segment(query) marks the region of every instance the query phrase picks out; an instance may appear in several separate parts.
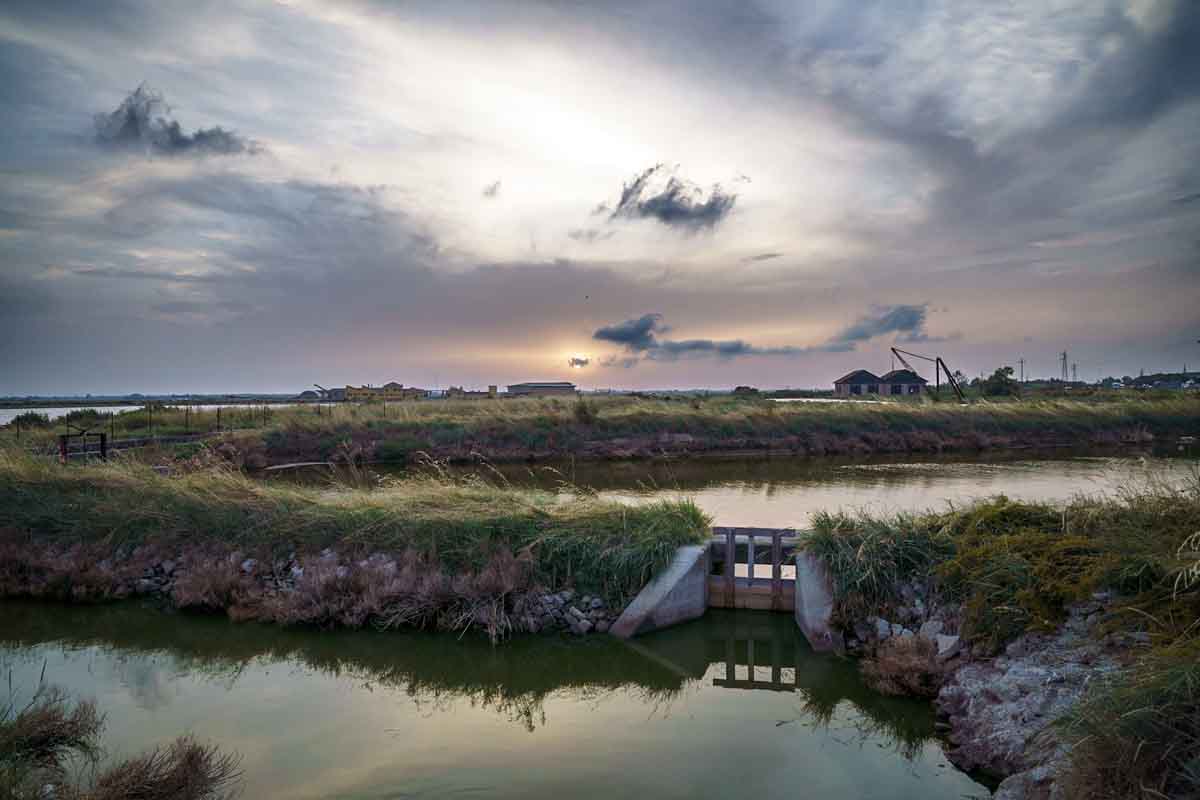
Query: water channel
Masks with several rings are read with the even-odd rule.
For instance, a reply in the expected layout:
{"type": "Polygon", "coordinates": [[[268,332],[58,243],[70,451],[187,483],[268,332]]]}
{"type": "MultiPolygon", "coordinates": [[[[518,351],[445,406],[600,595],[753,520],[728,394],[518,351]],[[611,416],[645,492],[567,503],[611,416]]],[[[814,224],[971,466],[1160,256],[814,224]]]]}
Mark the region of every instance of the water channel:
{"type": "MultiPolygon", "coordinates": [[[[633,503],[668,497],[691,497],[720,525],[805,528],[816,511],[863,510],[875,513],[940,509],[999,494],[1028,501],[1060,502],[1078,494],[1110,495],[1161,479],[1176,484],[1196,478],[1199,451],[1194,445],[1181,449],[1097,451],[1000,452],[917,457],[838,458],[704,459],[665,461],[582,462],[527,466],[509,464],[455,470],[459,474],[478,474],[482,479],[568,492],[575,486],[596,490],[601,496],[633,503]]],[[[308,470],[303,480],[330,480],[327,469],[308,470]]],[[[404,470],[375,464],[370,468],[386,475],[404,475],[404,470]]]]}
{"type": "Polygon", "coordinates": [[[979,783],[949,765],[935,736],[929,704],[877,695],[864,686],[852,661],[812,653],[787,614],[712,611],[706,618],[626,643],[607,637],[527,637],[494,648],[482,639],[413,633],[311,632],[230,623],[221,618],[174,615],[132,604],[92,608],[4,602],[0,616],[0,665],[20,695],[35,686],[40,673],[75,696],[95,698],[106,717],[105,758],[119,759],[188,732],[241,755],[245,798],[561,797],[741,797],[952,798],[987,794],[979,783]]]}

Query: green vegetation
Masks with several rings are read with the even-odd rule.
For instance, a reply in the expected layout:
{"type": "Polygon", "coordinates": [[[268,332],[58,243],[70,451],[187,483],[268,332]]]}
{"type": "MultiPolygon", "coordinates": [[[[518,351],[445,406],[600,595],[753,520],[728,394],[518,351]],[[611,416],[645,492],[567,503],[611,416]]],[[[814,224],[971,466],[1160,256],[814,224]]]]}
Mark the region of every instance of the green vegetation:
{"type": "Polygon", "coordinates": [[[1066,795],[1071,800],[1123,800],[1127,798],[1189,798],[1200,796],[1200,639],[1194,638],[1152,651],[1117,679],[1097,686],[1062,724],[1065,733],[1077,743],[1065,781],[1066,795]]]}
{"type": "Polygon", "coordinates": [[[65,467],[11,450],[0,452],[0,528],[30,536],[39,543],[102,543],[112,548],[142,544],[213,546],[274,555],[317,551],[323,548],[415,552],[452,574],[482,570],[500,550],[531,559],[535,579],[550,587],[572,582],[616,597],[636,593],[682,544],[697,542],[707,535],[709,520],[691,501],[674,501],[629,508],[581,491],[565,501],[552,493],[520,490],[474,478],[455,480],[441,473],[386,483],[372,490],[344,488],[324,489],[253,480],[227,466],[205,466],[164,476],[150,467],[124,460],[65,467]]]}
{"type": "Polygon", "coordinates": [[[884,614],[901,603],[898,587],[909,580],[932,580],[934,593],[943,601],[962,603],[962,636],[991,653],[1026,630],[1052,630],[1065,618],[1068,606],[1102,590],[1115,590],[1118,601],[1102,629],[1149,635],[1150,650],[1116,678],[1096,686],[1063,728],[1075,744],[1068,784],[1071,798],[1193,797],[1200,791],[1200,472],[1196,472],[1183,487],[1153,483],[1112,498],[1078,497],[1061,507],[997,498],[945,512],[883,518],[866,515],[826,514],[819,517],[806,547],[824,557],[832,570],[837,616],[844,624],[872,613],[884,614]]]}
{"type": "Polygon", "coordinates": [[[1066,606],[1102,589],[1113,589],[1127,599],[1118,614],[1125,623],[1140,629],[1152,623],[1157,635],[1171,642],[1195,626],[1200,618],[1200,582],[1190,582],[1196,564],[1187,554],[1200,520],[1200,473],[1195,473],[1184,487],[1152,484],[1113,498],[1077,497],[1062,507],[1013,501],[1002,496],[943,513],[905,514],[888,517],[843,513],[818,515],[806,547],[825,558],[832,572],[838,616],[844,623],[888,610],[899,603],[898,590],[903,582],[933,578],[939,598],[963,605],[963,634],[972,642],[994,650],[1027,630],[1052,630],[1065,618],[1066,606]]]}
{"type": "MultiPolygon", "coordinates": [[[[1056,399],[1019,402],[1004,397],[963,405],[920,398],[871,403],[781,403],[758,397],[670,398],[615,397],[421,401],[387,404],[223,408],[218,425],[217,412],[167,408],[120,413],[110,419],[94,418],[94,429],[104,428],[119,439],[154,434],[162,436],[223,431],[247,466],[338,458],[347,448],[366,460],[408,461],[425,452],[437,458],[470,459],[479,454],[491,460],[578,455],[600,457],[745,449],[780,448],[804,454],[895,452],[1064,444],[1108,444],[1195,433],[1200,429],[1200,406],[1194,398],[1177,395],[1068,400],[1056,399]]],[[[62,426],[56,423],[41,431],[22,431],[22,442],[50,445],[62,426]]]]}

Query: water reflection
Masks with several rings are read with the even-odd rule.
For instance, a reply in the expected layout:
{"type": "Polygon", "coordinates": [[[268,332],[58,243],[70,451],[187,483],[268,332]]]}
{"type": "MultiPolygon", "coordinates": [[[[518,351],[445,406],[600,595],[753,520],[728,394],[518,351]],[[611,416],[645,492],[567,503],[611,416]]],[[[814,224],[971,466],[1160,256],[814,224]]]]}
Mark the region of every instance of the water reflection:
{"type": "MultiPolygon", "coordinates": [[[[1077,494],[1111,493],[1154,477],[1181,482],[1195,469],[1197,449],[1182,449],[1062,452],[991,452],[984,454],[858,458],[693,459],[676,461],[570,462],[532,466],[507,464],[479,469],[461,468],[460,473],[476,472],[487,480],[496,480],[497,473],[513,484],[551,489],[572,485],[596,489],[602,496],[636,504],[662,497],[692,497],[718,524],[775,527],[807,527],[815,511],[863,508],[880,514],[900,510],[944,509],[947,505],[1002,493],[1020,500],[1059,502],[1077,494]]],[[[309,473],[308,480],[329,481],[325,470],[309,473]]],[[[402,469],[373,466],[385,474],[404,474],[402,469]]],[[[305,480],[297,474],[280,478],[305,480]]]]}
{"type": "Polygon", "coordinates": [[[811,652],[788,615],[712,612],[702,620],[625,643],[604,636],[575,640],[533,636],[495,647],[482,640],[438,635],[295,631],[168,614],[130,604],[92,609],[5,602],[0,623],[0,665],[13,668],[17,685],[34,681],[44,661],[51,680],[82,696],[95,696],[108,718],[112,751],[129,752],[189,730],[238,750],[245,759],[249,797],[287,797],[439,795],[468,790],[510,796],[608,795],[612,791],[640,791],[649,796],[728,796],[730,786],[793,794],[798,780],[824,787],[831,797],[958,797],[978,785],[947,767],[933,735],[933,718],[928,704],[875,695],[863,685],[852,662],[811,652]]]}

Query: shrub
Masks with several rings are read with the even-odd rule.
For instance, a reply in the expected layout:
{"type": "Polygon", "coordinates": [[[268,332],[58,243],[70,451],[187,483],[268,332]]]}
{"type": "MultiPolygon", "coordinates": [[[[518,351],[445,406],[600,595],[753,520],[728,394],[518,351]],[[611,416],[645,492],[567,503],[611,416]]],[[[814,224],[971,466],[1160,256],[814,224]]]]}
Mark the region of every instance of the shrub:
{"type": "Polygon", "coordinates": [[[937,696],[943,680],[943,671],[937,660],[937,646],[923,636],[908,635],[886,639],[878,648],[873,658],[862,660],[861,669],[867,684],[880,693],[891,695],[908,695],[931,698],[937,696]]]}
{"type": "Polygon", "coordinates": [[[32,411],[27,411],[17,415],[10,421],[9,426],[22,429],[40,429],[50,427],[51,421],[48,415],[32,411]]]}
{"type": "Polygon", "coordinates": [[[598,406],[590,403],[581,396],[576,401],[573,408],[573,415],[576,422],[582,425],[591,425],[595,423],[599,416],[598,406]]]}

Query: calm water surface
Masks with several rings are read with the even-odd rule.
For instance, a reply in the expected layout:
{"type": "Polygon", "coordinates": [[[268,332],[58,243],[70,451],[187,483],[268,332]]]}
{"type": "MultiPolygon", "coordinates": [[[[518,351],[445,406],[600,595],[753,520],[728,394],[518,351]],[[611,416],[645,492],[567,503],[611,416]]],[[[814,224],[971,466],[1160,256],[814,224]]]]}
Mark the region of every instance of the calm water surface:
{"type": "Polygon", "coordinates": [[[577,640],[530,636],[496,648],[475,638],[401,633],[305,632],[227,623],[224,619],[171,615],[134,605],[85,608],[5,602],[0,608],[0,665],[21,692],[33,687],[44,663],[47,679],[76,695],[95,698],[107,719],[105,742],[109,758],[124,756],[188,732],[242,755],[246,798],[593,797],[717,798],[722,797],[957,798],[985,794],[983,787],[948,764],[934,735],[929,704],[875,695],[864,687],[852,662],[811,652],[787,614],[713,611],[705,619],[625,643],[604,636],[577,640]]]}
{"type": "MultiPolygon", "coordinates": [[[[881,513],[903,510],[939,509],[1000,493],[1023,500],[1062,501],[1078,494],[1112,494],[1149,480],[1186,481],[1196,475],[1199,454],[1194,449],[1159,453],[1124,451],[1118,455],[988,453],[984,455],[914,459],[816,459],[790,458],[722,460],[711,459],[671,462],[584,462],[537,467],[503,465],[497,468],[511,483],[554,488],[569,484],[597,489],[601,495],[628,502],[645,502],[664,497],[691,497],[720,524],[775,527],[806,527],[815,511],[864,510],[881,513]]],[[[490,480],[497,480],[490,469],[479,473],[490,480]]]]}

